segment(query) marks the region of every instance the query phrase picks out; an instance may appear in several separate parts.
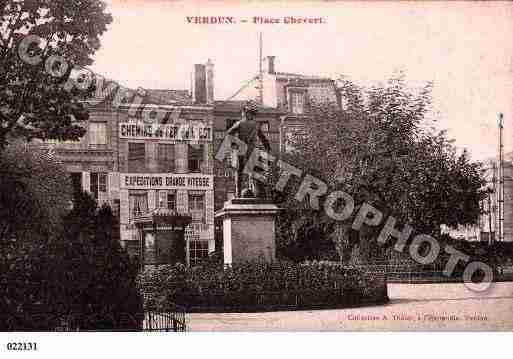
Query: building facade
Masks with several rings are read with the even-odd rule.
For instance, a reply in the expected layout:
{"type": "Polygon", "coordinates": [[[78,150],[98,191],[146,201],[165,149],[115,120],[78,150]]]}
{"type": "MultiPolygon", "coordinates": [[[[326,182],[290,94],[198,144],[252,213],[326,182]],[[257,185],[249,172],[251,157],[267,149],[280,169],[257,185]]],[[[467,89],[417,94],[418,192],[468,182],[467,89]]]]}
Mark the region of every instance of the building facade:
{"type": "MultiPolygon", "coordinates": [[[[120,239],[130,251],[136,251],[138,247],[137,231],[134,225],[134,218],[158,208],[164,208],[182,214],[189,214],[192,218],[192,224],[186,229],[187,263],[195,263],[215,250],[214,237],[214,183],[213,174],[212,107],[196,105],[178,106],[153,105],[145,107],[142,111],[132,112],[130,107],[121,107],[118,117],[118,147],[119,175],[120,225],[120,239]],[[149,116],[145,111],[153,112],[156,117],[162,117],[164,123],[148,123],[143,120],[149,116]],[[172,120],[167,116],[176,116],[172,120]]],[[[153,242],[151,238],[147,238],[146,243],[151,246],[153,242]]]]}
{"type": "MultiPolygon", "coordinates": [[[[192,217],[192,222],[185,230],[187,264],[196,263],[220,246],[220,224],[214,222],[214,212],[222,208],[225,201],[231,199],[235,192],[234,170],[231,165],[231,153],[227,153],[223,163],[214,159],[228,129],[241,118],[242,109],[247,100],[260,100],[258,89],[250,86],[239,94],[239,100],[214,101],[214,64],[210,61],[194,65],[190,92],[185,90],[131,90],[100,76],[96,78],[96,95],[88,101],[90,117],[85,125],[87,134],[77,142],[63,142],[47,141],[38,145],[50,147],[63,162],[72,179],[74,186],[90,193],[100,204],[108,203],[119,220],[119,240],[131,255],[139,255],[141,241],[133,219],[161,208],[192,217]]],[[[327,102],[338,103],[335,82],[326,78],[278,72],[274,68],[274,57],[266,57],[261,102],[256,118],[270,142],[273,155],[278,156],[286,149],[289,138],[302,131],[304,122],[309,119],[310,105],[314,102],[327,102]]],[[[145,244],[154,247],[154,260],[158,262],[159,240],[149,232],[145,244]]]]}
{"type": "MultiPolygon", "coordinates": [[[[241,119],[241,114],[246,101],[215,101],[214,106],[214,149],[219,150],[226,134],[226,131],[235,123],[241,119]]],[[[231,164],[231,152],[227,151],[224,162],[214,161],[215,202],[215,210],[221,209],[226,200],[233,198],[235,191],[235,170],[231,164]]],[[[255,117],[255,120],[261,123],[261,128],[269,141],[271,146],[271,152],[275,155],[279,154],[280,146],[281,117],[283,113],[276,109],[263,106],[259,106],[258,112],[255,117]]]]}
{"type": "Polygon", "coordinates": [[[499,161],[495,158],[485,162],[487,186],[487,196],[481,202],[481,208],[482,214],[480,217],[478,225],[479,228],[480,240],[489,242],[501,240],[507,242],[513,241],[513,153],[507,153],[503,162],[503,194],[501,197],[502,203],[499,203],[499,188],[501,187],[499,181],[499,161]],[[499,227],[501,230],[499,234],[499,227]]]}
{"type": "Polygon", "coordinates": [[[329,103],[335,106],[340,106],[339,92],[337,88],[335,80],[326,77],[276,71],[276,56],[267,56],[263,61],[263,71],[260,91],[260,82],[258,78],[253,79],[250,83],[237,94],[236,99],[252,99],[262,103],[264,107],[273,108],[281,113],[280,122],[280,150],[289,150],[292,137],[303,133],[305,121],[310,121],[312,105],[316,103],[329,103]]]}
{"type": "MultiPolygon", "coordinates": [[[[205,71],[205,77],[198,76],[203,82],[196,86],[193,97],[185,90],[147,90],[138,98],[137,91],[127,89],[102,78],[97,83],[97,95],[88,102],[90,119],[82,125],[86,127],[86,135],[78,141],[38,141],[36,145],[50,148],[62,162],[70,174],[74,187],[89,192],[100,204],[108,203],[119,220],[119,239],[130,255],[140,255],[138,232],[134,224],[134,218],[159,209],[164,209],[192,217],[192,223],[185,228],[186,260],[188,264],[196,263],[215,250],[214,233],[214,156],[213,127],[214,122],[213,107],[213,64],[195,66],[195,72],[205,71]]],[[[151,259],[156,263],[165,262],[165,251],[158,248],[162,243],[151,233],[146,233],[145,243],[155,255],[151,259]]],[[[165,227],[156,230],[166,231],[165,227]]]]}
{"type": "Polygon", "coordinates": [[[486,180],[486,185],[482,190],[486,192],[480,203],[480,209],[481,213],[475,225],[460,226],[454,230],[443,225],[442,232],[448,234],[453,238],[471,241],[479,241],[489,243],[489,244],[500,241],[507,242],[513,242],[513,153],[508,153],[503,161],[503,195],[499,196],[500,181],[499,178],[499,162],[496,157],[484,161],[484,176],[486,180]]]}

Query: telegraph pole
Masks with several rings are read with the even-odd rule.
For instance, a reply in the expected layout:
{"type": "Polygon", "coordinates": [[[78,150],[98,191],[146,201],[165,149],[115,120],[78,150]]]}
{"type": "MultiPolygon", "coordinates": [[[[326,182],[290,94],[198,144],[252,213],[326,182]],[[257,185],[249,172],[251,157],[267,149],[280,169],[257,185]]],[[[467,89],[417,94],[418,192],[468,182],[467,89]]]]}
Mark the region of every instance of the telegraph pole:
{"type": "Polygon", "coordinates": [[[503,240],[503,232],[504,210],[504,174],[503,151],[503,114],[499,112],[499,120],[498,124],[499,128],[499,147],[498,182],[499,182],[498,195],[498,240],[501,241],[503,240]]]}
{"type": "Polygon", "coordinates": [[[491,198],[492,194],[490,190],[488,193],[488,217],[489,233],[488,244],[491,245],[492,245],[493,241],[492,236],[492,203],[491,198]]]}
{"type": "Polygon", "coordinates": [[[258,79],[259,77],[258,88],[259,92],[258,93],[258,101],[260,105],[263,105],[263,70],[262,66],[263,58],[263,45],[262,32],[259,32],[259,51],[258,62],[259,66],[258,68],[259,72],[258,79]]]}
{"type": "Polygon", "coordinates": [[[493,237],[491,233],[490,234],[491,238],[491,242],[495,242],[497,239],[498,218],[497,213],[498,194],[497,183],[497,165],[495,161],[493,159],[492,164],[492,192],[494,196],[493,205],[492,203],[491,213],[494,225],[493,237]]]}

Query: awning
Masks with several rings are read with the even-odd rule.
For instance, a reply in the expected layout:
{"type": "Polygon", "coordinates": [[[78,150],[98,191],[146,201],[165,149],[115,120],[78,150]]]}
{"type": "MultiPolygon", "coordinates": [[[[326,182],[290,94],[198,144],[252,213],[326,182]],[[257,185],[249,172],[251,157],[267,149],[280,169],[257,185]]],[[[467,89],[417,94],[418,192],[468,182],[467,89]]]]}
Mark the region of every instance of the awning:
{"type": "Polygon", "coordinates": [[[135,217],[134,222],[135,226],[139,227],[143,227],[149,225],[155,226],[178,227],[181,229],[186,229],[184,228],[192,222],[192,218],[189,214],[179,213],[173,210],[165,208],[158,208],[153,210],[152,210],[135,217]]]}

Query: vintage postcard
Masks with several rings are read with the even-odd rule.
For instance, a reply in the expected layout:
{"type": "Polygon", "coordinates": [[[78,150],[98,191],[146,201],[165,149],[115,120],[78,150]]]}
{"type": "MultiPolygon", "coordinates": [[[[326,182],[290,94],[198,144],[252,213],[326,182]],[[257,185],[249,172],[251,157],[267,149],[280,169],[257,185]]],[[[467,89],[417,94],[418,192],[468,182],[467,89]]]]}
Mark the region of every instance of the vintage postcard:
{"type": "MultiPolygon", "coordinates": [[[[0,1],[0,330],[4,332],[185,332],[410,331],[511,331],[513,327],[513,3],[505,2],[218,1],[64,0],[34,1],[0,1]]],[[[11,341],[1,344],[7,352],[38,350],[38,341],[11,341]]]]}

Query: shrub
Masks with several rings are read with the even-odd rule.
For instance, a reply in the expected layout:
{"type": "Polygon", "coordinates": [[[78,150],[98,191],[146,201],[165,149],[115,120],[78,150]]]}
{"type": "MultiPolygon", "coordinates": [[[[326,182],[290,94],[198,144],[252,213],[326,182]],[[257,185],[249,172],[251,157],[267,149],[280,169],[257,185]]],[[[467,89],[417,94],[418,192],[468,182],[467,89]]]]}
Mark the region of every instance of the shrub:
{"type": "Polygon", "coordinates": [[[66,289],[69,293],[65,297],[66,306],[74,316],[70,327],[82,330],[138,330],[142,328],[143,302],[136,285],[136,280],[138,267],[136,262],[131,259],[113,235],[117,220],[108,205],[103,205],[99,210],[94,199],[88,193],[77,193],[75,205],[73,209],[66,219],[66,229],[64,235],[63,246],[61,250],[62,255],[60,267],[66,275],[64,279],[66,289]]]}
{"type": "Polygon", "coordinates": [[[264,310],[284,308],[329,307],[361,303],[367,300],[374,301],[382,301],[386,299],[386,291],[380,290],[375,291],[373,287],[383,286],[384,281],[375,284],[372,279],[355,268],[345,267],[338,264],[326,262],[312,262],[300,264],[285,262],[266,263],[254,262],[246,262],[224,268],[220,265],[207,265],[188,268],[182,265],[164,265],[147,267],[138,278],[139,287],[145,296],[145,310],[171,311],[174,303],[184,306],[190,311],[203,311],[264,310]]]}

